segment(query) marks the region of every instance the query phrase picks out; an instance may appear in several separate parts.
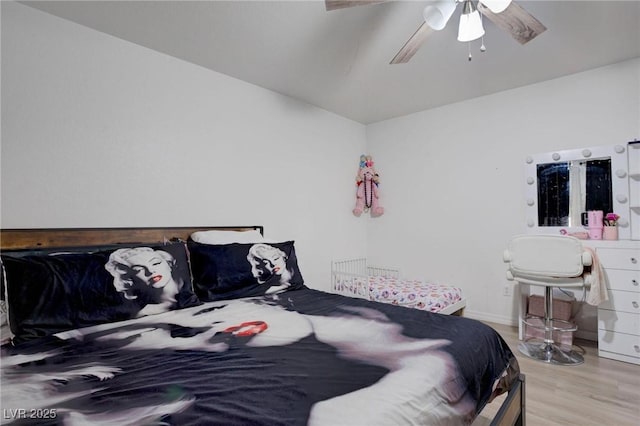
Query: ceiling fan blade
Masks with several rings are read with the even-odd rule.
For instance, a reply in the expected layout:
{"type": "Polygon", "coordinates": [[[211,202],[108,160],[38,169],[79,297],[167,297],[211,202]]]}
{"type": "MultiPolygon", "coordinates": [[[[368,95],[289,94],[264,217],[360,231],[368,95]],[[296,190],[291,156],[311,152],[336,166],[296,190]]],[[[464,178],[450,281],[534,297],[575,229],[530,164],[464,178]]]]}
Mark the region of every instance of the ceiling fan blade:
{"type": "Polygon", "coordinates": [[[325,0],[325,6],[327,11],[345,8],[349,8],[354,6],[367,5],[386,2],[388,0],[325,0]]]}
{"type": "Polygon", "coordinates": [[[478,9],[499,28],[511,34],[511,36],[521,44],[527,43],[547,29],[540,21],[515,2],[511,2],[509,6],[501,13],[495,14],[480,2],[478,2],[478,9]]]}
{"type": "Polygon", "coordinates": [[[427,38],[434,30],[424,22],[422,24],[405,44],[391,61],[390,64],[394,64],[407,63],[414,55],[427,38]]]}

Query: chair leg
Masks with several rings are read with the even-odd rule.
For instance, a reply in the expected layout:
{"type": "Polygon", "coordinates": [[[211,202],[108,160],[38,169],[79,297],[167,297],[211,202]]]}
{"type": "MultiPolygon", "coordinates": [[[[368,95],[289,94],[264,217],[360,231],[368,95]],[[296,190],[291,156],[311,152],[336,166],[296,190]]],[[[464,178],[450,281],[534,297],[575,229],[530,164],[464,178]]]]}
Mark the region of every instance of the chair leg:
{"type": "Polygon", "coordinates": [[[545,337],[544,341],[546,345],[554,345],[553,336],[553,306],[552,287],[546,285],[545,289],[544,314],[545,333],[545,337]]]}
{"type": "Polygon", "coordinates": [[[533,341],[521,342],[518,347],[519,351],[523,354],[531,358],[552,364],[565,365],[578,365],[584,362],[582,354],[572,350],[563,350],[554,343],[553,334],[554,330],[562,330],[562,328],[554,327],[552,286],[545,286],[545,293],[544,316],[543,320],[544,326],[544,338],[542,343],[533,341]]]}

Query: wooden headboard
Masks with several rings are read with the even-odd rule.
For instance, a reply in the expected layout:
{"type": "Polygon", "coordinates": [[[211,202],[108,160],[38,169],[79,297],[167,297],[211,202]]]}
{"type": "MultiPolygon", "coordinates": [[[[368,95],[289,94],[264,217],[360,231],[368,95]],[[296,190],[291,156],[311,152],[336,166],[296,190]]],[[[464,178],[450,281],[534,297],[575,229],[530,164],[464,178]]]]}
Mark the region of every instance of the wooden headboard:
{"type": "Polygon", "coordinates": [[[208,230],[237,231],[259,230],[262,235],[264,230],[262,226],[227,226],[217,227],[204,226],[200,227],[157,227],[135,228],[61,228],[39,229],[0,229],[0,250],[13,250],[43,248],[52,248],[117,244],[156,243],[174,239],[187,240],[190,234],[196,231],[208,230]]]}

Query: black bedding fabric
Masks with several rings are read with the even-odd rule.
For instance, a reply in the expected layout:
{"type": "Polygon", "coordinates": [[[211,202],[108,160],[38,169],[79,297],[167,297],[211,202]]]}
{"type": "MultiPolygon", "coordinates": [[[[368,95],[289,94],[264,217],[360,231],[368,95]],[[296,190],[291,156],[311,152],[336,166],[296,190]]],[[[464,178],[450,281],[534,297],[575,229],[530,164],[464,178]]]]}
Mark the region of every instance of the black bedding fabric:
{"type": "Polygon", "coordinates": [[[215,425],[461,424],[470,423],[491,397],[494,384],[507,370],[515,371],[518,364],[506,344],[493,329],[477,321],[366,301],[304,288],[272,296],[207,303],[199,306],[110,325],[101,325],[62,335],[63,339],[49,337],[17,347],[2,348],[2,389],[3,423],[32,424],[123,424],[215,425]]]}

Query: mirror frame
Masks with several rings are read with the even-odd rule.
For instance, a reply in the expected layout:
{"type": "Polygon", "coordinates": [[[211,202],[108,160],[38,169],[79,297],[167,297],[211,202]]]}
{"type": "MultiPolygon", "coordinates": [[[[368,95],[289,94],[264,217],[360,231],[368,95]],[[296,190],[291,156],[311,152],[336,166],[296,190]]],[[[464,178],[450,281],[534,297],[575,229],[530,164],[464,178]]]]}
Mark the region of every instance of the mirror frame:
{"type": "Polygon", "coordinates": [[[542,234],[559,234],[563,229],[569,233],[585,231],[586,227],[580,226],[576,227],[544,226],[539,226],[538,219],[538,208],[537,197],[538,192],[537,165],[542,164],[604,158],[611,158],[612,184],[612,196],[614,212],[620,215],[618,226],[619,239],[624,240],[630,239],[629,213],[629,194],[627,148],[623,145],[608,145],[550,152],[531,155],[526,158],[525,171],[525,187],[526,221],[527,232],[542,234]]]}

